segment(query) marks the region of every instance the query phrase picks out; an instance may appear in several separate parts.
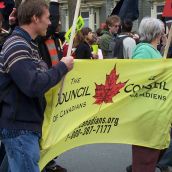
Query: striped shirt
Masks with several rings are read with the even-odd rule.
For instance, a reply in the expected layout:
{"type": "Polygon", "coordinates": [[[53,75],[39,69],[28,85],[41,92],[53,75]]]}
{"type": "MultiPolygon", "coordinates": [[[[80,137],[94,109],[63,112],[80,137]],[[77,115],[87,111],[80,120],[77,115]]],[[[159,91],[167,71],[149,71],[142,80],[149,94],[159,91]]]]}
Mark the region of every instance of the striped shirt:
{"type": "MultiPolygon", "coordinates": [[[[12,65],[21,60],[27,59],[28,61],[29,59],[35,61],[35,63],[37,63],[41,62],[41,59],[38,52],[38,47],[31,38],[29,34],[21,28],[17,27],[7,41],[5,42],[1,52],[1,57],[3,58],[3,62],[4,68],[3,67],[4,72],[8,72],[12,66],[12,65]]],[[[2,66],[2,63],[1,64],[2,66]]]]}
{"type": "Polygon", "coordinates": [[[44,96],[45,92],[57,84],[61,79],[68,71],[66,65],[62,62],[60,62],[56,65],[49,69],[48,69],[46,64],[42,60],[39,55],[37,46],[26,31],[19,27],[17,27],[12,34],[7,40],[4,45],[1,52],[0,63],[0,92],[3,84],[4,85],[3,81],[10,80],[12,87],[7,95],[4,100],[6,104],[4,105],[0,114],[0,128],[3,128],[15,130],[27,130],[37,132],[41,132],[42,128],[43,116],[46,103],[44,96]]]}

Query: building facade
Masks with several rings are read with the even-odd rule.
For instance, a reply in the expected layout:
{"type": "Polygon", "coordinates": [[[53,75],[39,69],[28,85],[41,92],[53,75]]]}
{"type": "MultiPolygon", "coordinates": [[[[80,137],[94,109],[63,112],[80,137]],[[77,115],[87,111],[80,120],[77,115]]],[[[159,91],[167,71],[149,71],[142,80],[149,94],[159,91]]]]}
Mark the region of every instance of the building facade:
{"type": "Polygon", "coordinates": [[[152,5],[151,12],[151,16],[157,18],[162,19],[162,15],[165,3],[165,1],[160,1],[156,2],[153,2],[152,5]]]}
{"type": "MultiPolygon", "coordinates": [[[[85,22],[85,26],[88,27],[89,27],[93,30],[95,30],[100,27],[100,23],[105,21],[106,17],[107,16],[109,15],[111,10],[114,5],[114,4],[112,0],[106,0],[108,3],[105,2],[105,0],[86,0],[81,3],[80,14],[83,18],[85,22]]],[[[62,29],[64,30],[68,30],[69,26],[69,17],[67,0],[62,0],[60,1],[61,5],[61,13],[62,29]]]]}
{"type": "MultiPolygon", "coordinates": [[[[111,13],[116,4],[119,0],[83,0],[81,6],[80,10],[80,14],[84,19],[86,28],[87,27],[89,27],[94,31],[99,28],[100,24],[100,23],[105,22],[106,19],[111,13]]],[[[137,30],[139,24],[142,18],[146,16],[152,16],[158,18],[161,16],[164,4],[164,1],[157,2],[154,0],[139,0],[139,19],[134,22],[134,29],[132,30],[137,30]]],[[[60,8],[61,12],[62,30],[66,31],[69,27],[69,20],[68,9],[67,0],[60,0],[60,4],[61,4],[60,8]]]]}

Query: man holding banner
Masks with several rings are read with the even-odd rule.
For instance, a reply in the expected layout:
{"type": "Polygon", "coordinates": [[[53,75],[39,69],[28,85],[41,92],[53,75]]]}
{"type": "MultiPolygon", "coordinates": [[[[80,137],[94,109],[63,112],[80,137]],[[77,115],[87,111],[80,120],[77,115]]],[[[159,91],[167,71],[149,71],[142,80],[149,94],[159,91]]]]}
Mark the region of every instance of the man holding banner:
{"type": "Polygon", "coordinates": [[[39,139],[41,135],[44,109],[46,104],[44,96],[45,92],[57,84],[65,74],[73,68],[73,57],[62,58],[60,62],[48,70],[47,67],[40,57],[36,46],[33,40],[39,35],[44,36],[46,35],[47,29],[50,24],[48,6],[44,0],[26,0],[19,5],[18,14],[19,27],[16,27],[9,39],[5,42],[1,56],[1,68],[0,73],[1,81],[1,91],[6,93],[1,103],[0,132],[0,138],[5,146],[8,159],[9,165],[11,171],[23,172],[24,169],[28,169],[31,172],[36,172],[40,171],[38,165],[40,151],[39,148],[39,139]],[[2,90],[3,86],[4,90],[2,90]]]}

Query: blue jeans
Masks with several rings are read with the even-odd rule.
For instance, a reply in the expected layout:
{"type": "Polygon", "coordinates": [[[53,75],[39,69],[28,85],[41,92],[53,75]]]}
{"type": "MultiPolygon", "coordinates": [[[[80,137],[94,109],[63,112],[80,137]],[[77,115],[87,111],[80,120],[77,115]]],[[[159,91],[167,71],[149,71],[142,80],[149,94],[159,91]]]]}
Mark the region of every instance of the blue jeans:
{"type": "Polygon", "coordinates": [[[0,172],[8,172],[9,171],[8,164],[8,160],[6,155],[5,155],[0,167],[0,172]]]}
{"type": "Polygon", "coordinates": [[[31,132],[26,133],[16,136],[18,137],[2,138],[2,139],[3,144],[5,145],[6,153],[8,159],[9,167],[9,172],[40,172],[38,164],[38,162],[40,158],[39,139],[39,135],[36,134],[31,132]]]}
{"type": "Polygon", "coordinates": [[[0,145],[0,166],[3,161],[5,154],[5,148],[3,144],[1,142],[0,145]]]}

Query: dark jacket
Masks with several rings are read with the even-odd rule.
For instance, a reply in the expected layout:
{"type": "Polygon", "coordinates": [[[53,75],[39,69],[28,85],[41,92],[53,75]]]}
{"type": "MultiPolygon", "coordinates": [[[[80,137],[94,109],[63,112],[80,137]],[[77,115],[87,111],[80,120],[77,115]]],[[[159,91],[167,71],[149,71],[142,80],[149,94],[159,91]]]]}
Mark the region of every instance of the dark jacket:
{"type": "Polygon", "coordinates": [[[87,44],[89,43],[84,42],[82,43],[80,43],[76,49],[75,53],[76,59],[91,59],[92,57],[91,49],[89,45],[87,44]]]}
{"type": "Polygon", "coordinates": [[[39,48],[39,53],[42,58],[47,64],[49,68],[52,66],[51,60],[48,49],[45,43],[45,40],[51,37],[55,42],[55,45],[57,49],[58,53],[58,59],[60,60],[62,58],[63,54],[59,39],[58,34],[56,34],[56,29],[59,23],[59,3],[55,2],[50,2],[49,10],[50,12],[50,18],[51,24],[48,28],[47,32],[46,37],[38,37],[36,40],[37,43],[39,48]]]}
{"type": "Polygon", "coordinates": [[[102,36],[101,36],[99,41],[99,45],[101,49],[103,54],[103,58],[109,58],[109,54],[113,54],[112,53],[113,50],[111,46],[111,42],[115,42],[112,40],[114,40],[113,36],[109,31],[105,30],[102,32],[102,36]]]}
{"type": "Polygon", "coordinates": [[[124,21],[125,19],[129,19],[133,21],[137,19],[139,16],[139,11],[138,7],[139,5],[139,1],[137,0],[120,0],[115,7],[112,12],[111,15],[118,15],[121,19],[122,20],[124,21]]]}
{"type": "Polygon", "coordinates": [[[10,90],[3,100],[2,108],[0,114],[0,128],[27,130],[37,132],[41,132],[43,120],[43,116],[46,104],[44,96],[44,93],[57,84],[61,79],[68,71],[66,65],[62,62],[55,66],[50,69],[47,69],[47,66],[44,61],[40,58],[37,45],[33,42],[29,34],[25,31],[19,27],[16,27],[11,36],[7,40],[4,45],[1,52],[1,56],[0,58],[4,60],[0,65],[0,71],[1,75],[6,77],[7,82],[10,82],[11,86],[10,90]]]}

